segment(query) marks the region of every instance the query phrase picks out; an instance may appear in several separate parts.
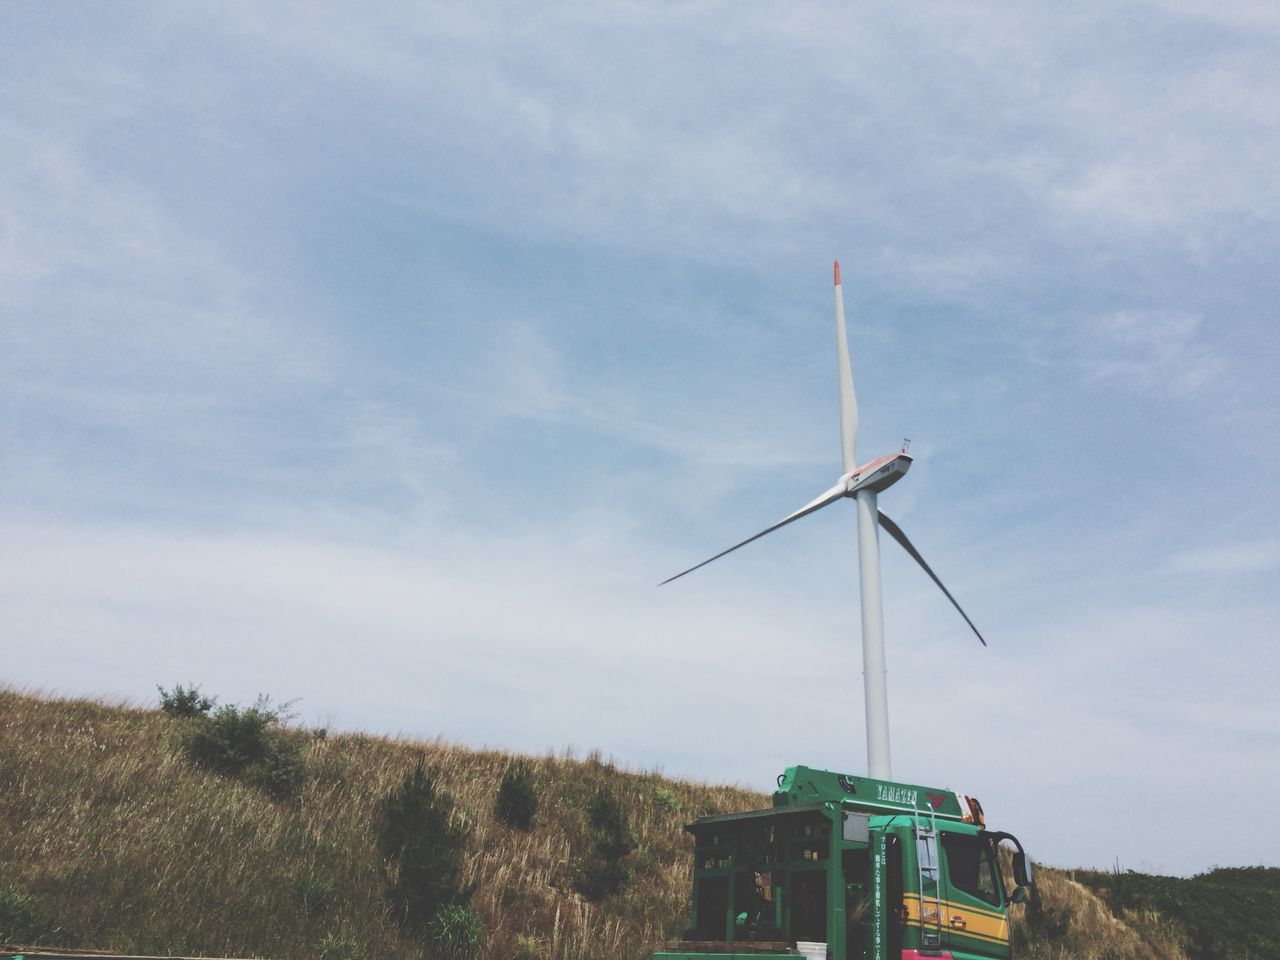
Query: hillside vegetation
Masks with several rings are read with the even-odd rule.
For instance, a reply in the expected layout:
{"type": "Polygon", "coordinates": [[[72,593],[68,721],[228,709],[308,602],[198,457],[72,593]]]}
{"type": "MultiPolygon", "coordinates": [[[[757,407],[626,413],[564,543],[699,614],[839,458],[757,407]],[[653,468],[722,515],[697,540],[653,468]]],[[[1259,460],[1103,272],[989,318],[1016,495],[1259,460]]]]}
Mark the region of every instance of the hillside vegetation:
{"type": "Polygon", "coordinates": [[[1153,911],[1173,919],[1193,960],[1230,957],[1234,960],[1272,960],[1280,957],[1280,869],[1263,867],[1219,868],[1188,879],[1148,875],[1118,868],[1111,872],[1075,871],[1076,878],[1103,897],[1118,912],[1128,917],[1153,911]]]}
{"type": "MultiPolygon", "coordinates": [[[[691,851],[682,825],[695,816],[767,806],[767,796],[734,787],[689,783],[618,768],[596,756],[527,757],[524,767],[538,804],[528,830],[495,815],[495,798],[513,757],[454,745],[297,729],[278,733],[287,741],[285,779],[247,759],[239,775],[198,766],[189,748],[192,719],[98,702],[46,699],[0,689],[0,942],[56,944],[160,955],[356,960],[361,957],[422,958],[433,956],[423,937],[392,917],[386,891],[397,878],[386,857],[385,800],[421,766],[452,809],[448,816],[463,844],[458,863],[460,888],[485,928],[479,957],[488,960],[638,960],[686,927],[691,851]],[[602,794],[617,798],[621,812],[601,811],[602,794]]],[[[1160,913],[1172,904],[1158,884],[1118,903],[1107,896],[1106,876],[1040,870],[1042,904],[1019,910],[1013,934],[1024,958],[1207,959],[1206,945],[1160,913]]]]}

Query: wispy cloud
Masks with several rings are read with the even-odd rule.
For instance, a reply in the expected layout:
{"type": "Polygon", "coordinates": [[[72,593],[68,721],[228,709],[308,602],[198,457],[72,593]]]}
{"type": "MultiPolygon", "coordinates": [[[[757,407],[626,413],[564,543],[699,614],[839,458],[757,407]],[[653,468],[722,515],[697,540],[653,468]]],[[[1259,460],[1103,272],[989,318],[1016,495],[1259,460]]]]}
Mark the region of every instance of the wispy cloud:
{"type": "Polygon", "coordinates": [[[1084,346],[1086,370],[1092,378],[1100,380],[1119,380],[1144,390],[1171,396],[1194,394],[1212,387],[1220,387],[1228,369],[1226,361],[1219,356],[1204,333],[1202,319],[1197,315],[1171,310],[1121,310],[1092,320],[1085,327],[1088,342],[1084,346]]]}
{"type": "Polygon", "coordinates": [[[490,404],[508,416],[535,418],[558,415],[570,402],[570,392],[566,383],[561,357],[543,332],[531,321],[518,319],[514,321],[506,320],[491,327],[481,344],[474,377],[468,379],[483,392],[475,398],[483,404],[490,404]]]}
{"type": "Polygon", "coordinates": [[[1243,575],[1268,572],[1280,568],[1280,539],[1264,539],[1216,545],[1181,551],[1170,557],[1165,568],[1176,574],[1207,574],[1213,576],[1243,575]]]}

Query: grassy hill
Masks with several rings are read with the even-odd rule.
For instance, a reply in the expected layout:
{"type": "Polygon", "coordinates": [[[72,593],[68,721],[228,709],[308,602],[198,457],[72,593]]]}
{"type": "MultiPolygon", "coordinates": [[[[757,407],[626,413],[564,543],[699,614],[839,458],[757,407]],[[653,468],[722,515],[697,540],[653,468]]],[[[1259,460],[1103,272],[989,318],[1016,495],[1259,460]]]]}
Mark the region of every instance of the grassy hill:
{"type": "Polygon", "coordinates": [[[1188,879],[1148,875],[1118,868],[1111,872],[1075,871],[1075,877],[1102,897],[1122,916],[1154,911],[1168,918],[1181,935],[1191,960],[1212,960],[1219,957],[1237,960],[1271,960],[1280,956],[1280,867],[1218,868],[1188,879]]]}
{"type": "MultiPolygon", "coordinates": [[[[637,960],[686,926],[691,850],[682,825],[695,816],[768,806],[767,796],[742,789],[669,780],[657,774],[622,770],[596,757],[547,756],[528,759],[540,805],[531,831],[512,828],[493,815],[494,796],[511,756],[452,745],[297,729],[284,733],[306,766],[296,792],[282,800],[246,779],[211,772],[193,764],[179,747],[191,721],[150,710],[78,700],[47,699],[0,690],[0,942],[37,942],[150,954],[355,960],[360,957],[424,958],[429,951],[387,916],[385,860],[377,849],[376,824],[383,799],[421,761],[454,802],[453,819],[466,835],[461,880],[475,889],[471,903],[485,922],[485,959],[637,960]],[[592,903],[575,889],[575,871],[592,843],[587,808],[602,785],[620,799],[635,841],[630,880],[618,894],[592,903]]],[[[1167,920],[1164,912],[1190,904],[1168,886],[1135,884],[1129,900],[1111,897],[1105,875],[1040,870],[1041,905],[1019,909],[1013,934],[1024,958],[1201,959],[1194,931],[1167,920]]],[[[1218,904],[1222,886],[1258,884],[1264,901],[1275,907],[1275,873],[1221,872],[1221,878],[1194,886],[1206,904],[1218,904]]]]}

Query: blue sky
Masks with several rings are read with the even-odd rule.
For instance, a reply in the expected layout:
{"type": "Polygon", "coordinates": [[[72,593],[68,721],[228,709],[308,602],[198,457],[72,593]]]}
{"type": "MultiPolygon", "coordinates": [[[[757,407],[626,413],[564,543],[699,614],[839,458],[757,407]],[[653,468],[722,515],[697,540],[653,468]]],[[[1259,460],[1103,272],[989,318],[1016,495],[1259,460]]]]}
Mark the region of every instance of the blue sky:
{"type": "Polygon", "coordinates": [[[828,487],[840,472],[830,261],[843,263],[865,460],[912,438],[913,472],[882,499],[991,640],[984,651],[916,567],[886,539],[884,576],[895,775],[973,792],[1045,862],[1192,872],[1218,864],[1280,863],[1235,810],[1263,809],[1280,788],[1276,623],[1280,621],[1279,398],[1280,16],[1271,3],[926,4],[910,10],[825,4],[364,4],[19,5],[6,10],[0,42],[0,680],[21,689],[152,702],[155,685],[194,680],[228,701],[296,697],[303,722],[531,751],[598,748],[627,765],[764,788],[791,762],[862,772],[864,760],[853,506],[838,505],[661,591],[656,582],[765,526],[828,487]]]}

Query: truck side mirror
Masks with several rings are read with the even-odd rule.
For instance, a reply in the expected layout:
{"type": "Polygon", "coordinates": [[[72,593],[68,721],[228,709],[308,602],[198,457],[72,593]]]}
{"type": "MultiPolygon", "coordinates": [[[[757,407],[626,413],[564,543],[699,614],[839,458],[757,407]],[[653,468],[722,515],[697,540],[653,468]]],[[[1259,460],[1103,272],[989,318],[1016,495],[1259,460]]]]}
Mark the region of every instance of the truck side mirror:
{"type": "Polygon", "coordinates": [[[1028,887],[1034,884],[1033,872],[1030,861],[1021,850],[1013,854],[1013,870],[1015,883],[1020,887],[1028,887]]]}
{"type": "Polygon", "coordinates": [[[1009,904],[1019,904],[1027,901],[1027,888],[1023,886],[1017,886],[1008,897],[1009,904]]]}

